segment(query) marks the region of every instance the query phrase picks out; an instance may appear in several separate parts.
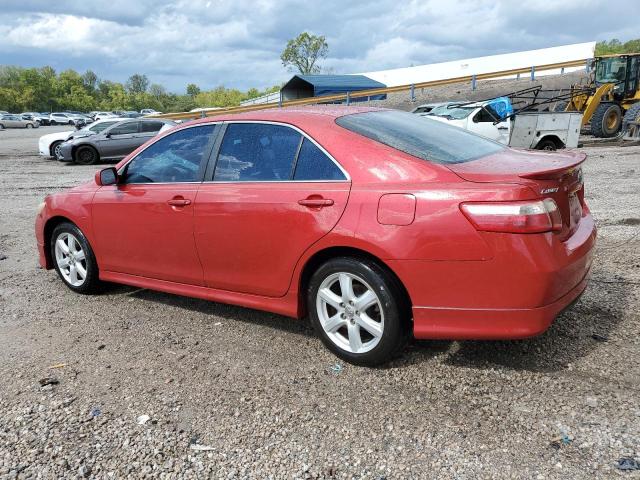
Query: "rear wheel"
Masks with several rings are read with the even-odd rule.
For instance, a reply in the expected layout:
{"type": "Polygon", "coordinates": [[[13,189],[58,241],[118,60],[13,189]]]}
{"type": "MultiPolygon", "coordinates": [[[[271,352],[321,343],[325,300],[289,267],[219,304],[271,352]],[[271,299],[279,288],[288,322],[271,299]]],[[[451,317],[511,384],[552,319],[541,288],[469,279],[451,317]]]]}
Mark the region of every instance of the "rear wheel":
{"type": "Polygon", "coordinates": [[[99,289],[98,269],[94,254],[86,238],[79,228],[71,223],[65,222],[55,227],[51,237],[50,249],[56,271],[67,287],[76,292],[85,294],[94,293],[99,289]]]}
{"type": "Polygon", "coordinates": [[[76,150],[74,158],[76,163],[84,165],[89,165],[93,164],[97,162],[99,158],[98,152],[94,148],[90,146],[81,146],[76,150]]]}
{"type": "Polygon", "coordinates": [[[326,262],[314,273],[310,281],[307,296],[308,309],[310,317],[316,331],[327,348],[344,360],[354,364],[366,366],[375,366],[390,360],[394,354],[404,346],[409,328],[410,315],[405,301],[395,279],[386,271],[374,262],[364,259],[341,257],[326,262]]]}
{"type": "Polygon", "coordinates": [[[27,123],[26,126],[27,129],[33,128],[33,125],[29,123],[27,123]]]}
{"type": "Polygon", "coordinates": [[[551,139],[545,139],[547,138],[543,139],[539,142],[538,143],[535,148],[539,150],[552,151],[558,150],[557,149],[557,147],[556,142],[551,139]]]}
{"type": "Polygon", "coordinates": [[[640,122],[640,101],[630,107],[625,113],[623,119],[623,130],[627,131],[630,123],[635,122],[640,122]]]}
{"type": "Polygon", "coordinates": [[[591,132],[593,136],[601,138],[609,138],[615,136],[618,132],[621,126],[622,120],[622,111],[619,105],[615,103],[607,102],[599,104],[591,119],[591,132]]]}

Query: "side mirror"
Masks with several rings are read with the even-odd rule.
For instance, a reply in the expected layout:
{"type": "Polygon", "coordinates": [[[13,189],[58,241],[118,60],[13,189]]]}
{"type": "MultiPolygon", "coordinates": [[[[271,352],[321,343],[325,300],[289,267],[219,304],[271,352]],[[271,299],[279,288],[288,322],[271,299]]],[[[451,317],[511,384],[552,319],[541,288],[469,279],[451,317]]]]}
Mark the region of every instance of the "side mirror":
{"type": "Polygon", "coordinates": [[[111,138],[111,133],[106,133],[105,136],[105,138],[111,138]]]}
{"type": "Polygon", "coordinates": [[[111,167],[100,170],[96,173],[95,177],[95,181],[97,185],[101,186],[105,186],[117,184],[118,180],[118,175],[117,171],[115,167],[111,167]]]}

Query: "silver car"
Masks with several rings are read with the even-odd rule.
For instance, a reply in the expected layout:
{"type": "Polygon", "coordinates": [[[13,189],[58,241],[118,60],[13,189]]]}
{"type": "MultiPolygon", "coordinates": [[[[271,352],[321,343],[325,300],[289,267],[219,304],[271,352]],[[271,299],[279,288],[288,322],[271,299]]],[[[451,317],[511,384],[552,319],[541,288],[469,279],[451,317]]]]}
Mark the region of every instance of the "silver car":
{"type": "Polygon", "coordinates": [[[0,129],[9,128],[38,128],[40,124],[36,121],[22,118],[20,115],[8,114],[0,115],[0,129]]]}
{"type": "Polygon", "coordinates": [[[74,138],[63,143],[56,151],[57,159],[61,161],[77,163],[87,165],[96,163],[100,161],[112,161],[121,159],[162,131],[172,128],[177,123],[166,119],[144,119],[140,118],[120,121],[100,132],[83,136],[74,134],[74,138]]]}

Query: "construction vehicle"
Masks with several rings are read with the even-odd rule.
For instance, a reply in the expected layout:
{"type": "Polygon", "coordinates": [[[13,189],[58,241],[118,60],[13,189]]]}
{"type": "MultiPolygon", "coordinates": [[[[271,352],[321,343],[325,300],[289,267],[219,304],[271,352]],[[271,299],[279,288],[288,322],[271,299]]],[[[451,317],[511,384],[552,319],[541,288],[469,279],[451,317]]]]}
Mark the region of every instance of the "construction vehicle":
{"type": "Polygon", "coordinates": [[[593,63],[593,77],[588,84],[581,84],[573,85],[567,100],[556,104],[555,111],[572,111],[583,112],[582,126],[589,124],[592,135],[596,137],[605,138],[617,136],[622,128],[623,133],[628,129],[630,124],[640,120],[640,53],[627,54],[607,55],[595,57],[593,63]]]}

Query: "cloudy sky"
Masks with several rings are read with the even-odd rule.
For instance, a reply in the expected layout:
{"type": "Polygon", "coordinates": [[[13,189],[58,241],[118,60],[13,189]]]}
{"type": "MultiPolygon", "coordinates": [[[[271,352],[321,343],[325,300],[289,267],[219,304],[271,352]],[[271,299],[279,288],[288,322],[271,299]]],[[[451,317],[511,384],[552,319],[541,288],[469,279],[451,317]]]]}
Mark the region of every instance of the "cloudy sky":
{"type": "Polygon", "coordinates": [[[163,84],[173,92],[183,92],[187,83],[195,83],[205,90],[221,85],[243,89],[276,85],[291,76],[281,64],[279,56],[287,41],[303,31],[326,36],[330,55],[321,65],[335,73],[350,73],[399,67],[596,40],[616,38],[623,40],[640,37],[640,0],[529,0],[525,2],[506,0],[399,0],[355,1],[325,0],[314,2],[299,0],[180,0],[163,2],[155,0],[0,0],[0,64],[31,66],[51,65],[58,70],[72,68],[82,72],[90,68],[102,78],[123,81],[133,73],[145,73],[152,82],[163,84]]]}

